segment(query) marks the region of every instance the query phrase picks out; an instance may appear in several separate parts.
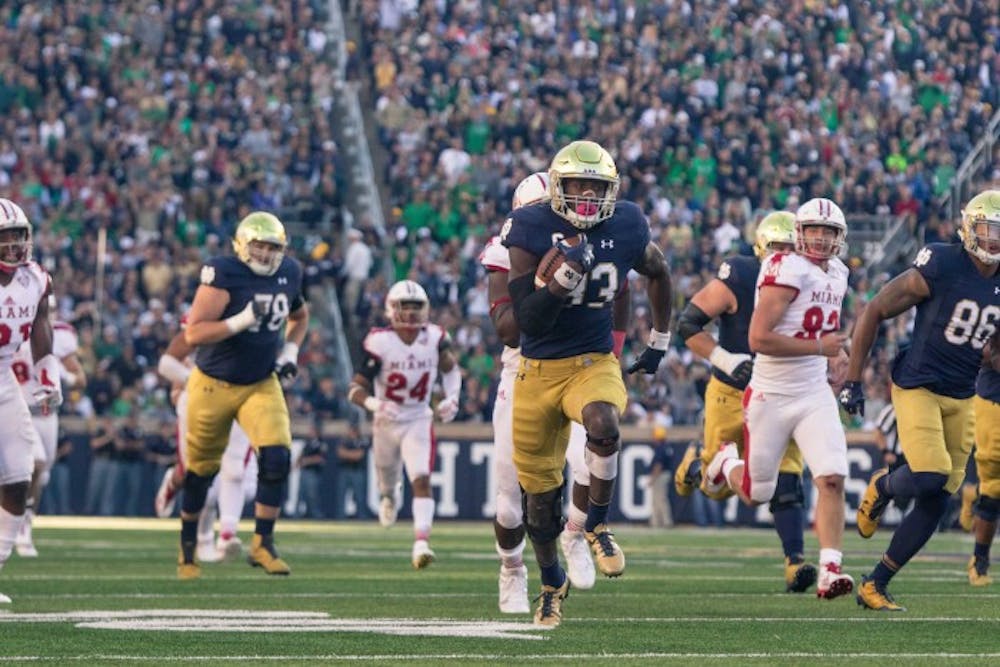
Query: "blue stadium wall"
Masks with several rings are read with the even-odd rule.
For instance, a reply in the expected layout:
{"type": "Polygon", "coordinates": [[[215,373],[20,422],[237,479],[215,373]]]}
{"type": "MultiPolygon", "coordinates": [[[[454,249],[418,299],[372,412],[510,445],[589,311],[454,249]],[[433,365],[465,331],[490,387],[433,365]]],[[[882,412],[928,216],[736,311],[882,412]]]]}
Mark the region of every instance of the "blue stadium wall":
{"type": "MultiPolygon", "coordinates": [[[[442,520],[487,520],[493,517],[495,484],[491,469],[493,446],[488,428],[482,425],[466,425],[438,437],[435,465],[431,481],[437,503],[435,516],[442,520]]],[[[649,520],[652,503],[647,483],[653,451],[651,439],[633,436],[623,446],[619,466],[620,473],[611,512],[612,521],[641,523],[649,520]]],[[[868,433],[856,432],[849,436],[850,477],[846,482],[847,522],[853,523],[855,510],[871,473],[879,465],[878,451],[868,433]]],[[[82,514],[90,459],[88,436],[80,432],[67,431],[66,435],[74,441],[73,451],[64,464],[69,467],[72,512],[82,514]]],[[[748,509],[733,498],[719,505],[725,522],[749,525],[766,525],[771,522],[767,505],[748,509]]],[[[334,491],[337,471],[333,463],[334,439],[343,429],[335,424],[328,432],[330,446],[329,463],[323,470],[323,516],[333,517],[334,491]]],[[[134,468],[134,473],[142,475],[140,515],[152,515],[152,501],[162,470],[147,461],[134,468]]],[[[670,497],[675,523],[692,523],[695,516],[691,498],[677,497],[670,483],[670,497]]],[[[670,444],[675,462],[679,462],[688,443],[694,434],[690,428],[672,430],[670,444]]],[[[368,456],[368,507],[373,514],[377,511],[378,497],[371,457],[368,456]]],[[[291,499],[285,505],[286,514],[292,514],[296,506],[298,479],[296,470],[290,483],[291,499]]],[[[898,514],[890,509],[885,522],[891,524],[898,519],[898,514]]],[[[400,517],[409,517],[408,502],[404,502],[400,517]]],[[[298,438],[292,446],[296,453],[301,449],[302,441],[298,438]]],[[[811,498],[807,498],[807,505],[814,506],[811,498]]]]}

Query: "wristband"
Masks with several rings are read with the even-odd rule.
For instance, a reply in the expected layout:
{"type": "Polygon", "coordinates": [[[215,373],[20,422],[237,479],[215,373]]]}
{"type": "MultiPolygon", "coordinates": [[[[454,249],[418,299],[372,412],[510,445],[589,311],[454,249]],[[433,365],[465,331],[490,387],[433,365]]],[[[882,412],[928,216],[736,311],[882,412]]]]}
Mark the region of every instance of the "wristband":
{"type": "Polygon", "coordinates": [[[510,296],[504,296],[491,303],[489,309],[489,315],[492,317],[495,309],[504,304],[513,302],[510,296]]]}
{"type": "Polygon", "coordinates": [[[671,332],[662,332],[652,329],[650,335],[648,345],[650,348],[658,350],[665,351],[669,348],[671,337],[671,332]]]}
{"type": "Polygon", "coordinates": [[[554,273],[553,278],[561,287],[570,291],[576,288],[582,279],[583,274],[575,270],[564,262],[554,273]]]}
{"type": "Polygon", "coordinates": [[[254,313],[252,308],[252,304],[249,304],[250,307],[245,308],[238,313],[223,320],[227,327],[231,333],[239,333],[253,326],[257,322],[257,318],[254,313]]]}
{"type": "Polygon", "coordinates": [[[299,345],[291,341],[286,341],[279,357],[297,364],[299,353],[299,345]]]}

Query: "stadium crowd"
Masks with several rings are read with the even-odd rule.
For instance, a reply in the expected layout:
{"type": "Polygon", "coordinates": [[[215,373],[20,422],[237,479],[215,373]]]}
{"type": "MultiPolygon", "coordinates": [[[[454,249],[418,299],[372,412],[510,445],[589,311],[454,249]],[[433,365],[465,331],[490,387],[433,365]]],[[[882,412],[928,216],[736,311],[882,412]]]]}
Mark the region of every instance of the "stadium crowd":
{"type": "MultiPolygon", "coordinates": [[[[616,158],[622,177],[621,197],[640,202],[673,269],[678,311],[732,250],[748,251],[748,231],[765,209],[788,208],[815,195],[830,195],[849,213],[907,215],[912,230],[930,240],[952,238],[955,222],[944,218],[939,205],[957,168],[1000,103],[1000,2],[688,2],[622,0],[484,3],[365,0],[350,5],[362,32],[349,72],[365,85],[384,155],[390,244],[380,246],[376,229],[358,229],[343,248],[336,239],[299,238],[293,251],[317,273],[337,281],[349,319],[362,329],[378,321],[389,283],[408,276],[425,286],[434,306],[432,319],[453,333],[465,376],[461,420],[488,420],[501,346],[488,321],[488,298],[477,255],[507,213],[513,188],[526,174],[545,169],[557,147],[582,136],[603,143],[616,158]]],[[[294,210],[298,220],[314,221],[343,204],[343,168],[329,114],[334,93],[321,2],[273,3],[169,0],[159,3],[8,3],[0,9],[0,113],[0,188],[19,201],[35,225],[34,254],[55,277],[59,318],[77,327],[87,391],[71,395],[63,409],[92,419],[96,438],[105,416],[173,421],[168,388],[155,374],[156,362],[191,300],[203,259],[225,251],[236,221],[251,209],[294,210]]],[[[678,344],[653,379],[630,378],[628,423],[695,424],[708,368],[678,344]]],[[[343,418],[349,415],[343,388],[331,379],[332,345],[318,325],[303,346],[302,373],[289,392],[292,415],[343,418]]],[[[866,381],[872,416],[885,401],[888,360],[907,335],[905,323],[893,323],[866,381]]],[[[853,257],[851,310],[874,294],[889,274],[872,275],[853,257]]],[[[637,354],[650,326],[646,305],[636,300],[625,357],[637,354]]],[[[983,171],[984,180],[1000,181],[1000,148],[983,171]]]]}

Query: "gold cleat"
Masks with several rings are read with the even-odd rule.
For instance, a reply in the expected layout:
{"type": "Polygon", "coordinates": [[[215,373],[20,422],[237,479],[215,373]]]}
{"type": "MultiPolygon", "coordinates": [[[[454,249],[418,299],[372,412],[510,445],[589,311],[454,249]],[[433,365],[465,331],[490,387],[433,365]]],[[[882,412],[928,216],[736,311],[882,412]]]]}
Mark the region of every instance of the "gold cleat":
{"type": "Polygon", "coordinates": [[[867,576],[863,576],[861,584],[856,595],[857,604],[865,608],[877,611],[896,612],[905,612],[906,608],[896,603],[890,594],[883,588],[878,586],[875,581],[867,576]]]}
{"type": "Polygon", "coordinates": [[[286,562],[279,556],[272,541],[265,545],[260,534],[254,534],[247,559],[249,564],[254,567],[261,567],[268,575],[290,575],[290,568],[286,562]]]}
{"type": "Polygon", "coordinates": [[[974,504],[978,496],[976,485],[966,483],[961,487],[961,507],[958,519],[960,526],[964,531],[969,532],[973,531],[974,517],[974,504]]]}
{"type": "Polygon", "coordinates": [[[856,515],[858,533],[864,538],[869,539],[877,529],[879,520],[890,500],[889,496],[882,496],[878,491],[876,485],[877,481],[888,474],[888,469],[882,468],[872,474],[856,515]]]}
{"type": "Polygon", "coordinates": [[[622,551],[614,539],[613,533],[609,530],[607,524],[600,524],[591,532],[585,532],[585,537],[593,552],[598,569],[607,577],[619,577],[625,569],[625,558],[622,551]]]}
{"type": "Polygon", "coordinates": [[[684,497],[690,496],[693,491],[700,485],[701,479],[701,465],[699,448],[696,443],[690,443],[686,449],[683,457],[676,469],[674,475],[674,479],[675,489],[678,495],[684,497]],[[693,464],[696,470],[692,470],[693,464]]]}
{"type": "Polygon", "coordinates": [[[192,580],[200,578],[201,574],[201,565],[195,561],[186,561],[182,551],[178,555],[177,576],[179,580],[192,580]]]}
{"type": "Polygon", "coordinates": [[[534,616],[533,624],[538,627],[549,628],[557,627],[561,621],[561,603],[568,595],[570,587],[570,581],[567,575],[564,584],[558,588],[543,584],[541,594],[535,599],[539,604],[534,616]]]}
{"type": "Polygon", "coordinates": [[[967,567],[968,577],[970,585],[976,587],[983,587],[991,585],[994,582],[992,576],[988,574],[988,563],[983,563],[983,568],[977,567],[977,560],[975,556],[972,556],[967,567]]]}
{"type": "Polygon", "coordinates": [[[786,556],[784,566],[784,574],[786,586],[786,592],[790,592],[801,593],[806,591],[817,581],[817,570],[815,566],[805,562],[793,563],[786,556]]]}

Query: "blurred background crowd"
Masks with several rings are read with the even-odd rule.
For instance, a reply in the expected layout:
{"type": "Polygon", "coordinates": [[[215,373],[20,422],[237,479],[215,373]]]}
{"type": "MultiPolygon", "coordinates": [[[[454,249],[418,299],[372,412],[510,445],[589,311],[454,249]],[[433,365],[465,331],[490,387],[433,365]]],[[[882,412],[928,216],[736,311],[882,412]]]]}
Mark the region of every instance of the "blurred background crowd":
{"type": "MultiPolygon", "coordinates": [[[[384,295],[392,281],[409,277],[423,284],[432,300],[432,319],[449,330],[460,352],[464,381],[461,421],[489,421],[501,345],[489,324],[485,277],[477,254],[506,217],[514,187],[526,174],[545,169],[557,148],[579,137],[598,141],[615,156],[622,178],[621,197],[640,203],[674,271],[675,311],[712,276],[725,254],[748,251],[754,224],[769,209],[790,208],[813,196],[831,196],[848,214],[903,217],[909,233],[922,241],[954,240],[956,221],[944,205],[955,173],[1000,106],[1000,0],[793,1],[561,0],[454,1],[352,0],[340,3],[349,32],[347,78],[360,88],[386,226],[344,216],[350,165],[339,143],[326,2],[165,1],[161,2],[8,2],[0,7],[0,189],[21,204],[34,224],[35,255],[55,277],[59,318],[76,326],[88,387],[70,395],[63,411],[88,419],[93,434],[141,420],[140,434],[112,450],[114,457],[160,465],[171,456],[169,387],[155,374],[156,363],[192,297],[202,260],[226,251],[235,222],[252,209],[268,209],[297,224],[291,252],[306,264],[310,285],[336,289],[346,326],[356,333],[380,322],[384,295]]],[[[625,422],[653,427],[697,423],[708,366],[678,344],[655,377],[629,377],[630,402],[625,422]]],[[[331,331],[317,320],[302,353],[300,378],[287,392],[294,417],[313,420],[350,419],[344,388],[331,372],[336,352],[331,331]]],[[[871,417],[887,399],[888,363],[909,332],[905,318],[887,325],[866,378],[871,417]]],[[[847,321],[901,265],[872,269],[853,255],[847,321]]],[[[641,280],[635,279],[626,358],[642,351],[650,324],[641,280]]],[[[977,184],[1000,186],[999,142],[977,175],[977,184]]]]}

